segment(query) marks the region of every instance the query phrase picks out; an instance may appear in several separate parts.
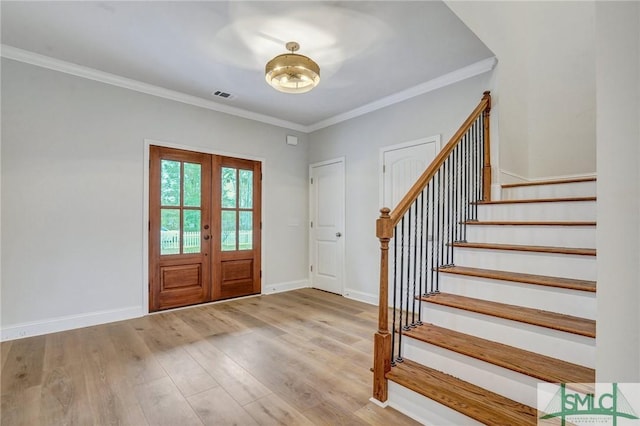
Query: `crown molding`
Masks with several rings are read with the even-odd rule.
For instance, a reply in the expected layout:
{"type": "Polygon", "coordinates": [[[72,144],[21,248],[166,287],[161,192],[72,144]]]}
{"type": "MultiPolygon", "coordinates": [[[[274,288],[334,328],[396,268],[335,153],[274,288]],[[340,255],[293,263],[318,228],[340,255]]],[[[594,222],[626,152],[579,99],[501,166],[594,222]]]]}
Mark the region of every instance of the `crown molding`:
{"type": "Polygon", "coordinates": [[[354,109],[307,126],[274,117],[220,104],[213,101],[116,75],[3,44],[0,44],[0,56],[10,59],[119,87],[203,108],[305,133],[310,133],[330,126],[377,110],[438,89],[492,70],[497,62],[497,58],[493,57],[483,60],[410,88],[354,109]]]}
{"type": "Polygon", "coordinates": [[[127,89],[179,102],[260,122],[297,131],[308,132],[307,127],[300,124],[253,112],[242,109],[220,104],[209,100],[127,78],[50,57],[3,44],[0,47],[0,56],[13,60],[92,80],[127,89]]]}
{"type": "Polygon", "coordinates": [[[497,62],[497,57],[491,57],[462,68],[394,94],[375,101],[352,110],[318,122],[307,127],[307,132],[311,132],[325,128],[330,126],[377,110],[447,86],[455,83],[484,73],[492,70],[495,66],[497,62]]]}

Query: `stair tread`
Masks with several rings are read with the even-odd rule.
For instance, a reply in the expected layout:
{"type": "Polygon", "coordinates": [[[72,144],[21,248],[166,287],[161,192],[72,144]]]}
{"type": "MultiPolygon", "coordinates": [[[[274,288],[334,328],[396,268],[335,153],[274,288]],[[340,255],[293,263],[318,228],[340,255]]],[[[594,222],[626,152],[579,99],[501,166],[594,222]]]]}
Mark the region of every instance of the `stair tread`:
{"type": "Polygon", "coordinates": [[[596,226],[597,223],[594,221],[467,221],[463,224],[470,225],[494,225],[517,226],[576,226],[591,227],[596,226]]]}
{"type": "Polygon", "coordinates": [[[528,186],[552,185],[559,184],[575,183],[586,182],[592,182],[597,181],[597,177],[584,177],[582,178],[560,179],[541,181],[530,182],[526,182],[507,184],[503,184],[500,186],[504,189],[505,188],[510,188],[528,186]]]}
{"type": "Polygon", "coordinates": [[[593,383],[595,379],[595,370],[579,365],[529,351],[473,336],[431,324],[424,324],[403,333],[408,336],[440,347],[536,378],[547,382],[558,383],[593,383]]]}
{"type": "Polygon", "coordinates": [[[597,201],[597,197],[593,196],[589,196],[587,197],[569,197],[547,198],[538,198],[516,199],[509,199],[486,201],[479,201],[474,204],[483,205],[496,205],[511,204],[534,203],[543,203],[566,202],[584,202],[597,201]]]}
{"type": "Polygon", "coordinates": [[[561,288],[591,292],[596,292],[596,282],[594,281],[548,276],[486,269],[458,266],[440,267],[439,272],[454,274],[484,278],[516,282],[561,288]]]}
{"type": "Polygon", "coordinates": [[[386,374],[387,378],[424,396],[485,424],[496,425],[535,425],[537,420],[537,413],[535,409],[444,373],[406,359],[402,363],[398,363],[386,374]]]}
{"type": "Polygon", "coordinates": [[[420,297],[422,301],[465,310],[482,314],[520,322],[588,337],[594,338],[596,333],[596,325],[594,320],[586,319],[553,312],[484,300],[444,293],[439,293],[424,297],[420,297]]]}
{"type": "Polygon", "coordinates": [[[559,247],[545,246],[523,245],[488,243],[455,242],[454,242],[452,246],[457,247],[503,250],[514,251],[523,251],[547,253],[566,254],[596,256],[596,249],[590,248],[579,248],[559,247]]]}

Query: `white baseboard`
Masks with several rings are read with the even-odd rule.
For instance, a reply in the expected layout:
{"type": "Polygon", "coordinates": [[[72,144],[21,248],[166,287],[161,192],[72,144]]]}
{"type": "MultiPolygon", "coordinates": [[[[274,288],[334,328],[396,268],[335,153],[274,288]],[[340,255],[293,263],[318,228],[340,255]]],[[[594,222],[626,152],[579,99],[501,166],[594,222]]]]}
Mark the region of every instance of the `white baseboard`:
{"type": "MultiPolygon", "coordinates": [[[[143,316],[147,314],[140,306],[133,306],[124,308],[86,313],[82,314],[65,316],[38,321],[22,323],[0,328],[0,341],[6,341],[52,333],[124,320],[143,316]]],[[[263,294],[271,294],[303,288],[308,288],[309,284],[308,280],[295,281],[266,285],[263,288],[263,294]]]]}
{"type": "Polygon", "coordinates": [[[143,316],[146,314],[140,306],[133,306],[119,309],[100,311],[76,315],[72,315],[60,317],[39,321],[29,322],[3,327],[0,332],[0,341],[12,340],[68,330],[119,321],[143,316]]]}
{"type": "Polygon", "coordinates": [[[521,183],[525,183],[530,181],[530,179],[509,171],[503,170],[499,170],[499,180],[498,184],[508,184],[521,183]]]}
{"type": "Polygon", "coordinates": [[[499,171],[500,179],[500,184],[524,183],[535,182],[540,182],[556,180],[573,179],[588,178],[597,177],[597,174],[595,172],[591,173],[575,174],[552,176],[543,177],[539,178],[528,178],[509,171],[503,170],[499,171]]]}
{"type": "Polygon", "coordinates": [[[345,288],[343,296],[347,298],[362,302],[373,305],[378,305],[379,299],[377,294],[372,294],[359,291],[347,288],[345,288]]]}
{"type": "Polygon", "coordinates": [[[382,408],[386,408],[388,405],[388,401],[382,402],[377,399],[376,399],[373,397],[372,396],[369,400],[369,401],[382,408]]]}
{"type": "Polygon", "coordinates": [[[264,284],[262,290],[262,294],[272,294],[304,288],[309,288],[310,284],[308,280],[300,280],[280,283],[270,284],[264,284]]]}

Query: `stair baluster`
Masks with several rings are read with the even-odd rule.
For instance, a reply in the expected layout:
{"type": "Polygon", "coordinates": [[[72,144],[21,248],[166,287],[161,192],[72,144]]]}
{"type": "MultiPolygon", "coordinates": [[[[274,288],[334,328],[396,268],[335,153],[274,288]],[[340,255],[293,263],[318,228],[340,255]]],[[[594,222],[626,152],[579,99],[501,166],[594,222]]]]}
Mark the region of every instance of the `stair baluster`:
{"type": "Polygon", "coordinates": [[[453,242],[461,235],[466,237],[465,222],[470,219],[477,220],[477,201],[489,201],[491,174],[488,135],[491,100],[489,92],[485,92],[481,102],[432,162],[393,211],[383,208],[376,224],[376,234],[381,243],[380,289],[378,330],[374,339],[374,398],[383,403],[387,398],[387,382],[385,376],[392,366],[402,362],[402,330],[409,330],[420,322],[421,305],[417,299],[423,294],[439,294],[439,267],[453,264],[453,242]],[[393,281],[393,296],[391,333],[388,322],[388,286],[390,273],[393,281]],[[389,241],[393,238],[393,267],[389,269],[389,241]],[[425,190],[427,199],[426,209],[424,205],[425,190]],[[423,229],[426,222],[426,236],[423,229]],[[465,160],[458,161],[459,156],[465,160]]]}

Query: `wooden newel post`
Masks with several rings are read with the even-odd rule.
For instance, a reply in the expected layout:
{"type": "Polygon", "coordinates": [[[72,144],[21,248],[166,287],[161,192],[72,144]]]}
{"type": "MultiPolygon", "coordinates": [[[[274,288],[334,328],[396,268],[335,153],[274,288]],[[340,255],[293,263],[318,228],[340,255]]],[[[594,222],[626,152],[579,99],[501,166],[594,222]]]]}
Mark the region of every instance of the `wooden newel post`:
{"type": "Polygon", "coordinates": [[[491,201],[491,179],[492,181],[490,150],[490,121],[491,99],[490,91],[485,91],[482,98],[487,100],[487,104],[483,113],[484,141],[484,148],[483,146],[484,153],[483,176],[483,201],[491,201]]]}
{"type": "Polygon", "coordinates": [[[388,292],[389,260],[388,256],[389,242],[393,235],[393,227],[388,208],[382,208],[380,217],[376,222],[376,235],[380,241],[381,256],[380,269],[379,305],[378,330],[374,336],[374,360],[373,397],[381,402],[385,402],[388,397],[388,392],[387,381],[384,375],[391,369],[391,336],[389,332],[388,317],[388,292]]]}

